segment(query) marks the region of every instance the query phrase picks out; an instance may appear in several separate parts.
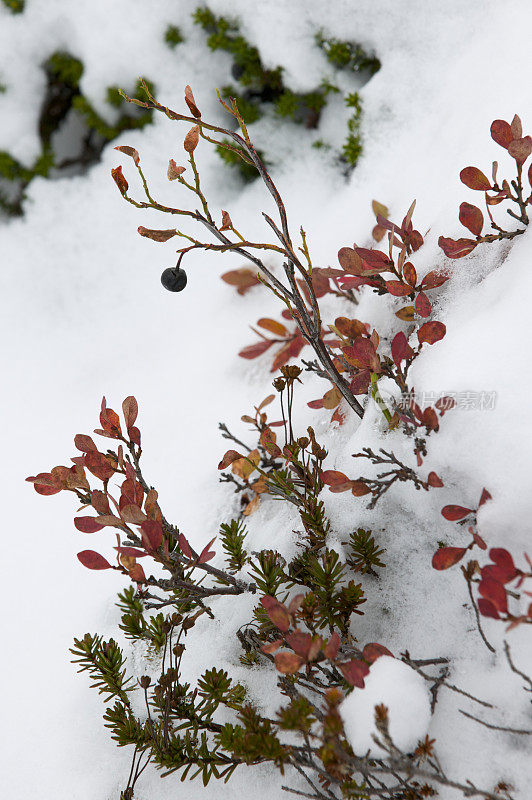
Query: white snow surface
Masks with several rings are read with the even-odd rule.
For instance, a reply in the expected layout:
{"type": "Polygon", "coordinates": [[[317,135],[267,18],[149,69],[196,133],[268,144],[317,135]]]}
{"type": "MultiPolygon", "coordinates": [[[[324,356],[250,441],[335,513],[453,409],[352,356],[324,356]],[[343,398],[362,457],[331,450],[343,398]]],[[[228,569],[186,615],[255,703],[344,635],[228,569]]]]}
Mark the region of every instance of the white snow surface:
{"type": "Polygon", "coordinates": [[[346,735],[356,755],[363,756],[369,751],[381,757],[386,755],[386,751],[376,743],[374,737],[383,738],[375,725],[375,707],[384,703],[388,710],[388,730],[394,745],[404,753],[411,753],[427,733],[431,718],[430,694],[426,682],[412,667],[397,659],[384,655],[379,658],[371,665],[369,674],[364,680],[364,688],[355,687],[341,705],[340,710],[346,735]]]}
{"type": "MultiPolygon", "coordinates": [[[[216,466],[227,446],[216,428],[220,419],[245,438],[240,417],[271,392],[270,355],[251,363],[237,358],[238,349],[255,340],[248,327],[261,316],[279,317],[278,302],[258,287],[242,298],[218,276],[243,264],[238,257],[190,254],[187,291],[179,296],[162,291],[158,275],[175,261],[174,247],[138,238],[136,226],[169,228],[168,220],[123,203],[108,172],[121,162],[132,187],[136,186],[129,160],[107,147],[101,162],[82,177],[32,181],[24,217],[0,226],[3,371],[2,411],[4,567],[2,579],[2,794],[20,800],[105,800],[115,798],[129,769],[129,753],[115,748],[102,724],[103,701],[68,661],[72,637],[95,631],[119,638],[115,575],[84,570],[74,554],[90,546],[109,554],[115,541],[109,531],[86,536],[73,528],[70,496],[38,497],[24,477],[69,462],[74,434],[97,428],[101,396],[116,410],[129,393],[139,400],[145,474],[158,491],[164,512],[199,548],[239,509],[236,497],[219,481],[216,466]]],[[[515,786],[515,800],[528,800],[532,778],[528,738],[486,728],[459,713],[462,709],[492,724],[532,729],[531,702],[503,656],[506,635],[517,667],[532,672],[532,645],[528,625],[506,634],[502,623],[483,618],[483,627],[497,654],[489,653],[480,638],[459,567],[440,574],[429,566],[438,541],[463,544],[463,531],[439,515],[445,503],[476,504],[483,486],[493,494],[478,519],[488,545],[509,548],[518,560],[530,544],[532,515],[530,398],[532,390],[531,239],[527,232],[512,247],[493,245],[451,264],[453,277],[438,295],[436,317],[447,324],[447,338],[423,352],[411,371],[417,390],[497,392],[493,411],[456,410],[446,415],[439,434],[431,436],[423,470],[438,472],[446,487],[422,494],[403,483],[370,512],[361,497],[323,492],[337,547],[358,526],[371,527],[386,552],[381,579],[362,578],[368,599],[352,630],[359,643],[380,642],[397,656],[407,648],[414,659],[449,658],[449,683],[493,705],[490,709],[442,685],[430,727],[442,767],[455,781],[469,779],[488,789],[503,779],[515,786]]],[[[460,168],[473,163],[488,173],[495,157],[508,172],[512,161],[488,136],[491,120],[520,114],[526,134],[532,129],[531,8],[529,0],[403,0],[272,1],[211,0],[213,11],[239,17],[246,37],[258,46],[266,64],[283,65],[293,89],[312,88],[329,67],[312,42],[316,30],[375,48],[383,67],[363,88],[365,153],[347,181],[326,151],[310,148],[314,136],[343,137],[347,112],[331,104],[316,134],[263,119],[249,129],[258,146],[267,151],[295,233],[303,223],[316,264],[335,266],[337,249],[344,245],[371,246],[372,198],[388,204],[392,219],[400,219],[416,197],[415,220],[426,241],[414,260],[419,274],[450,264],[437,245],[438,235],[464,236],[457,217],[460,201],[479,202],[458,180],[460,168]]],[[[140,73],[154,80],[163,103],[182,109],[184,85],[191,84],[205,117],[221,119],[213,89],[230,81],[230,57],[205,50],[203,32],[190,22],[195,2],[120,0],[27,0],[25,13],[12,16],[0,2],[0,112],[0,148],[29,164],[38,153],[37,120],[44,84],[41,63],[55,50],[66,48],[85,62],[82,89],[102,113],[107,85],[132,86],[140,73]],[[171,52],[162,40],[167,24],[179,24],[187,40],[171,52]]],[[[274,672],[242,667],[234,631],[249,618],[252,602],[221,599],[215,603],[216,625],[196,626],[186,663],[192,677],[217,663],[246,684],[256,703],[272,716],[278,706],[274,672]]],[[[388,448],[414,465],[410,442],[399,433],[384,434],[378,412],[370,405],[362,422],[350,415],[341,429],[305,405],[326,389],[313,375],[298,392],[296,422],[301,432],[311,423],[330,454],[325,467],[356,477],[361,466],[351,456],[365,446],[388,448]]],[[[259,238],[269,234],[259,211],[272,212],[271,200],[258,181],[244,189],[203,143],[197,150],[205,189],[214,207],[228,209],[237,228],[259,238]]],[[[147,769],[138,792],[141,800],[166,800],[182,790],[188,798],[285,797],[278,772],[265,767],[237,772],[228,785],[190,783],[183,788],[147,769]]],[[[165,180],[168,157],[181,159],[183,130],[161,116],[146,130],[125,135],[116,143],[137,147],[155,195],[173,204],[178,190],[165,180]]],[[[295,552],[298,518],[291,509],[266,499],[249,521],[251,550],[275,545],[288,556],[295,552]]],[[[396,331],[392,305],[366,292],[354,314],[388,336],[396,331]]],[[[324,319],[354,312],[328,300],[322,304],[324,319]]],[[[390,662],[384,656],[373,665],[367,682],[390,662]]],[[[441,800],[457,798],[456,791],[442,788],[441,800]]]]}

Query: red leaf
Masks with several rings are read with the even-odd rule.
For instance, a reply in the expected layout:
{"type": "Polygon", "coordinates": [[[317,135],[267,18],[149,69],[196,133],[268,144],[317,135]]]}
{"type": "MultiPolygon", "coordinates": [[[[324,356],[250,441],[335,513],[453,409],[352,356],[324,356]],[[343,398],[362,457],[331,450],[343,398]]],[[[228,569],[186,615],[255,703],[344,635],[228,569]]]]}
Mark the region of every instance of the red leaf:
{"type": "Polygon", "coordinates": [[[113,148],[129,156],[133,159],[136,166],[138,166],[140,161],[138,152],[135,148],[128,146],[117,146],[113,148]]]}
{"type": "Polygon", "coordinates": [[[83,452],[97,451],[97,447],[96,445],[90,436],[82,434],[77,434],[74,438],[74,443],[77,449],[83,452]]]}
{"type": "Polygon", "coordinates": [[[423,324],[417,332],[418,340],[420,344],[426,342],[431,345],[443,339],[446,333],[446,327],[443,323],[436,321],[432,321],[423,324]]]}
{"type": "Polygon", "coordinates": [[[324,653],[327,658],[334,661],[337,656],[341,642],[339,635],[334,631],[330,638],[323,648],[324,653]]]}
{"type": "Polygon", "coordinates": [[[375,345],[368,339],[360,337],[353,342],[353,344],[342,348],[342,352],[349,363],[361,369],[368,369],[372,372],[381,372],[380,361],[376,351],[375,345]]]}
{"type": "Polygon", "coordinates": [[[288,610],[291,615],[295,615],[300,608],[303,603],[305,596],[303,593],[299,593],[294,595],[290,602],[288,606],[288,610]]]}
{"type": "Polygon", "coordinates": [[[427,482],[431,487],[438,488],[445,486],[443,482],[439,477],[433,470],[428,474],[427,482]]]}
{"type": "Polygon", "coordinates": [[[122,167],[118,166],[117,168],[111,169],[111,175],[119,190],[124,197],[127,193],[128,187],[128,183],[122,172],[122,167]]]}
{"type": "Polygon", "coordinates": [[[212,559],[216,555],[215,551],[208,550],[215,540],[216,536],[210,540],[208,544],[203,549],[198,559],[198,563],[206,563],[212,559]]]}
{"type": "Polygon", "coordinates": [[[312,401],[307,402],[307,406],[313,409],[320,409],[324,407],[323,399],[322,398],[312,401]]]}
{"type": "Polygon", "coordinates": [[[428,430],[432,430],[437,431],[439,428],[439,423],[437,415],[435,411],[432,407],[427,407],[422,413],[421,422],[428,430]]]}
{"type": "Polygon", "coordinates": [[[496,619],[500,619],[499,613],[491,601],[481,598],[477,602],[478,609],[481,615],[486,617],[490,617],[496,619]]]}
{"type": "Polygon", "coordinates": [[[95,518],[91,517],[75,517],[74,520],[75,527],[82,532],[87,533],[93,533],[103,529],[104,526],[96,522],[95,518]]]}
{"type": "MultiPolygon", "coordinates": [[[[512,556],[506,549],[500,548],[492,548],[489,552],[490,557],[496,566],[490,573],[494,577],[495,577],[503,583],[506,583],[512,580],[518,575],[518,571],[515,566],[512,556]]],[[[484,570],[482,574],[484,575],[484,570]]]]}
{"type": "Polygon", "coordinates": [[[326,470],[321,473],[320,477],[323,483],[330,486],[334,486],[349,482],[349,480],[345,474],[341,472],[333,470],[326,470]]]}
{"type": "Polygon", "coordinates": [[[444,273],[435,271],[431,271],[422,279],[421,286],[422,289],[431,289],[436,288],[444,284],[448,280],[450,276],[444,273]]]}
{"type": "Polygon", "coordinates": [[[181,176],[186,169],[185,167],[177,165],[174,159],[169,159],[169,162],[167,172],[167,177],[169,181],[175,180],[181,176]]]}
{"type": "Polygon", "coordinates": [[[141,441],[140,436],[140,431],[138,427],[134,426],[128,429],[128,434],[131,442],[139,446],[141,441]]]}
{"type": "Polygon", "coordinates": [[[283,643],[283,639],[277,639],[277,640],[265,644],[260,647],[261,651],[267,654],[271,654],[276,652],[280,648],[283,643]]]}
{"type": "Polygon", "coordinates": [[[227,211],[222,209],[221,213],[222,215],[222,224],[219,229],[220,231],[231,230],[233,227],[232,221],[230,215],[227,211]]]}
{"type": "Polygon", "coordinates": [[[310,634],[297,630],[285,636],[286,644],[296,653],[304,659],[307,660],[312,643],[312,638],[310,634]]]}
{"type": "Polygon", "coordinates": [[[141,536],[144,544],[148,550],[157,550],[162,543],[163,537],[162,524],[153,520],[149,519],[140,524],[141,532],[141,536]]]}
{"type": "Polygon", "coordinates": [[[388,271],[393,264],[390,259],[384,252],[373,249],[359,248],[355,248],[355,252],[363,260],[363,275],[376,274],[384,271],[388,271]]]}
{"type": "Polygon", "coordinates": [[[364,688],[364,677],[369,674],[369,668],[365,661],[359,660],[353,660],[340,665],[339,664],[339,669],[345,679],[349,684],[360,688],[364,688]]]}
{"type": "Polygon", "coordinates": [[[185,100],[193,116],[197,118],[201,118],[201,113],[198,108],[195,102],[191,88],[188,84],[185,88],[185,100]]]}
{"type": "Polygon", "coordinates": [[[498,612],[507,614],[508,608],[506,591],[502,583],[501,583],[490,576],[483,577],[478,586],[479,594],[494,605],[498,612]]]}
{"type": "Polygon", "coordinates": [[[345,272],[353,275],[360,276],[363,274],[364,266],[360,257],[353,248],[343,247],[338,252],[338,259],[341,266],[345,272]]]}
{"type": "Polygon", "coordinates": [[[518,165],[522,166],[528,157],[532,152],[532,137],[528,136],[512,141],[508,147],[508,152],[516,161],[518,165]]]}
{"type": "Polygon", "coordinates": [[[39,473],[38,475],[26,478],[26,481],[33,483],[35,491],[40,495],[47,496],[55,494],[61,491],[62,487],[57,485],[52,476],[51,473],[39,473]]]}
{"type": "Polygon", "coordinates": [[[129,396],[122,402],[122,408],[127,430],[133,426],[137,418],[138,412],[138,404],[134,396],[129,396]]]}
{"type": "Polygon", "coordinates": [[[222,459],[218,465],[218,470],[224,469],[238,459],[242,458],[241,454],[234,450],[228,450],[225,454],[222,459]]]}
{"type": "Polygon", "coordinates": [[[487,549],[487,546],[484,540],[480,537],[478,533],[474,532],[472,528],[469,529],[472,534],[473,539],[475,543],[480,549],[485,550],[487,549]]]}
{"type": "Polygon", "coordinates": [[[220,276],[223,281],[231,285],[236,286],[239,294],[243,295],[254,286],[260,283],[256,272],[246,268],[242,268],[229,271],[220,276]]]}
{"type": "Polygon", "coordinates": [[[476,236],[480,236],[484,223],[484,218],[480,209],[474,205],[464,202],[460,204],[459,217],[460,222],[472,233],[476,236]]]}
{"type": "Polygon", "coordinates": [[[273,597],[266,595],[261,598],[261,603],[265,608],[269,618],[276,627],[283,632],[288,632],[290,625],[290,615],[285,606],[278,601],[273,597]]]}
{"type": "Polygon", "coordinates": [[[355,375],[352,380],[350,384],[350,388],[351,392],[355,395],[363,395],[367,393],[371,380],[371,374],[369,370],[362,370],[355,375]]]}
{"type": "Polygon", "coordinates": [[[435,406],[440,412],[441,416],[443,416],[445,412],[453,408],[456,404],[454,398],[447,396],[443,396],[436,401],[435,406]]]}
{"type": "Polygon", "coordinates": [[[419,315],[425,318],[429,316],[432,308],[431,304],[428,298],[424,292],[420,292],[416,297],[414,305],[416,310],[419,315]]]}
{"type": "Polygon", "coordinates": [[[275,657],[275,665],[278,671],[284,674],[291,674],[296,673],[304,662],[300,656],[294,653],[282,651],[284,652],[277,653],[275,657]]]}
{"type": "Polygon", "coordinates": [[[479,502],[479,508],[489,500],[493,499],[492,498],[491,494],[484,488],[483,488],[479,502]]]}
{"type": "Polygon", "coordinates": [[[513,141],[513,135],[510,124],[503,120],[493,120],[490,130],[492,139],[503,148],[507,149],[509,144],[513,141]]]}
{"type": "Polygon", "coordinates": [[[461,170],[460,175],[461,180],[469,189],[486,191],[490,189],[491,185],[488,179],[481,170],[475,167],[470,166],[461,170]]]}
{"type": "Polygon", "coordinates": [[[449,547],[442,547],[435,552],[432,559],[432,565],[435,570],[444,570],[449,568],[459,562],[463,557],[467,551],[467,548],[449,547]]]}
{"type": "Polygon", "coordinates": [[[442,508],[441,513],[444,518],[450,521],[456,521],[462,519],[468,515],[468,514],[473,513],[473,509],[468,508],[457,505],[448,505],[442,508]]]}
{"type": "Polygon", "coordinates": [[[85,454],[84,459],[84,465],[93,475],[103,481],[107,481],[114,475],[116,471],[103,454],[97,451],[92,453],[92,451],[85,454]]]}
{"type": "Polygon", "coordinates": [[[439,245],[447,257],[455,259],[464,257],[470,253],[477,246],[477,242],[474,240],[463,238],[457,240],[440,236],[438,240],[439,245]]]}
{"type": "Polygon", "coordinates": [[[111,566],[107,560],[100,554],[91,550],[85,550],[78,553],[77,556],[78,560],[86,567],[94,570],[98,570],[111,568],[111,566]]]}
{"type": "Polygon", "coordinates": [[[414,288],[417,282],[417,274],[415,268],[412,263],[406,262],[403,267],[402,271],[404,280],[414,288]]]}
{"type": "Polygon", "coordinates": [[[140,235],[151,240],[159,242],[166,242],[171,238],[177,235],[176,229],[156,230],[158,229],[148,229],[140,225],[137,230],[140,235]]]}
{"type": "Polygon", "coordinates": [[[238,355],[243,358],[250,359],[254,359],[262,354],[271,347],[274,342],[267,340],[260,340],[260,341],[252,345],[246,347],[239,352],[238,355]]]}
{"type": "Polygon", "coordinates": [[[402,361],[407,359],[414,355],[414,351],[410,346],[404,332],[399,332],[392,341],[391,346],[391,352],[393,360],[397,367],[399,367],[401,362],[402,361]]]}
{"type": "Polygon", "coordinates": [[[410,295],[412,291],[412,287],[400,281],[396,280],[385,281],[386,288],[391,295],[399,297],[410,295]]]}
{"type": "Polygon", "coordinates": [[[104,492],[97,490],[93,490],[91,493],[91,503],[92,507],[96,510],[99,515],[110,515],[111,513],[109,502],[104,492]]]}
{"type": "Polygon", "coordinates": [[[183,144],[185,151],[191,154],[193,153],[197,146],[199,141],[199,127],[196,125],[191,128],[186,135],[183,144]]]}
{"type": "Polygon", "coordinates": [[[180,533],[178,537],[178,543],[180,548],[183,553],[188,559],[192,559],[193,557],[192,551],[188,542],[188,541],[184,535],[180,533]]]}
{"type": "Polygon", "coordinates": [[[516,114],[513,118],[510,126],[512,134],[514,140],[520,139],[522,136],[522,125],[520,117],[516,114]]]}
{"type": "Polygon", "coordinates": [[[353,480],[355,481],[351,481],[351,491],[353,496],[357,497],[364,496],[370,493],[371,489],[362,481],[358,480],[353,480]]]}
{"type": "Polygon", "coordinates": [[[364,648],[362,653],[362,657],[367,663],[371,664],[375,662],[379,657],[384,656],[393,656],[389,649],[382,645],[377,643],[368,643],[364,648]]]}

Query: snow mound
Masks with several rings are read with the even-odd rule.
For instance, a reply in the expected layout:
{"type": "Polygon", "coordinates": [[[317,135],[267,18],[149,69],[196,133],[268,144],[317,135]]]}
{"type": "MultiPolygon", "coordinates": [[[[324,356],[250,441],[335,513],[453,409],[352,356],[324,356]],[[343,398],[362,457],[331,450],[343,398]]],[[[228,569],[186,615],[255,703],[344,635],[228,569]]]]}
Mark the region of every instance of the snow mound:
{"type": "Polygon", "coordinates": [[[365,689],[355,688],[342,704],[340,710],[347,738],[356,754],[362,756],[369,750],[382,755],[383,751],[374,741],[373,736],[379,736],[375,723],[375,705],[383,704],[388,708],[389,732],[396,747],[407,753],[415,749],[417,743],[427,733],[431,718],[430,697],[425,681],[416,671],[406,664],[390,656],[382,656],[371,666],[369,675],[365,680],[365,689]]]}

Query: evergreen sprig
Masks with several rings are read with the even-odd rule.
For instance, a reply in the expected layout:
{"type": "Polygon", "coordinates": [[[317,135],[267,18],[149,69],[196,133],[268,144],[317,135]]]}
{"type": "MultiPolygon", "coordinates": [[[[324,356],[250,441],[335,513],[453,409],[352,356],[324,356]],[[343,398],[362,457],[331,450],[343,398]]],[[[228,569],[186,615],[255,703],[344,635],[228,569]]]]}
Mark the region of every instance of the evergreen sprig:
{"type": "Polygon", "coordinates": [[[97,688],[100,693],[106,695],[105,702],[117,696],[125,705],[130,706],[128,692],[134,691],[133,678],[126,676],[125,661],[122,651],[112,638],[105,642],[102,636],[87,634],[81,639],[74,639],[74,647],[69,650],[74,656],[72,662],[80,665],[78,672],[88,671],[93,681],[90,688],[97,688]]]}

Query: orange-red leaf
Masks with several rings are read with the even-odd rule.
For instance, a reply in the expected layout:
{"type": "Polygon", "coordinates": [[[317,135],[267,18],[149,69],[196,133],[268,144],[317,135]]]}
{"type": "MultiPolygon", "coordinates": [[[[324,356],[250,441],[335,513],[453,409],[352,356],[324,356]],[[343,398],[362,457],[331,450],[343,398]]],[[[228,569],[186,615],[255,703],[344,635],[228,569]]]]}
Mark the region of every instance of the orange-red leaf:
{"type": "Polygon", "coordinates": [[[74,517],[74,523],[75,527],[82,532],[87,533],[93,533],[103,529],[104,526],[98,523],[94,517],[84,516],[86,517],[74,517]]]}
{"type": "Polygon", "coordinates": [[[469,189],[486,191],[490,189],[491,185],[488,179],[481,170],[473,166],[469,166],[461,170],[460,175],[461,180],[469,189]]]}
{"type": "Polygon", "coordinates": [[[272,319],[266,318],[262,318],[257,321],[257,325],[267,330],[277,336],[284,337],[288,334],[286,327],[282,324],[272,319]]]}
{"type": "Polygon", "coordinates": [[[339,668],[344,678],[349,684],[361,688],[365,688],[364,679],[369,673],[369,668],[366,662],[361,660],[355,659],[340,665],[339,668]]]}
{"type": "Polygon", "coordinates": [[[474,240],[463,238],[456,240],[440,236],[438,240],[439,245],[447,257],[455,259],[461,258],[467,255],[474,250],[478,243],[474,240]]]}
{"type": "Polygon", "coordinates": [[[502,147],[506,149],[513,140],[514,138],[510,124],[503,120],[494,120],[491,125],[491,135],[493,140],[502,147]]]}
{"type": "Polygon", "coordinates": [[[125,196],[127,192],[128,188],[128,183],[122,172],[122,167],[118,166],[117,168],[111,169],[111,174],[113,179],[122,195],[125,196]]]}
{"type": "Polygon", "coordinates": [[[437,570],[444,570],[449,568],[459,562],[468,550],[466,548],[450,547],[442,547],[435,552],[432,561],[433,568],[437,570]]]}
{"type": "Polygon", "coordinates": [[[260,340],[254,344],[246,347],[241,350],[238,354],[240,357],[248,359],[253,359],[263,354],[267,350],[271,347],[274,342],[269,340],[260,340]]]}
{"type": "Polygon", "coordinates": [[[193,116],[197,118],[201,118],[201,113],[198,108],[195,102],[191,88],[188,84],[185,88],[185,100],[193,116]]]}
{"type": "Polygon", "coordinates": [[[182,166],[177,165],[174,159],[170,159],[167,171],[168,180],[172,181],[177,179],[184,172],[186,168],[182,166]]]}
{"type": "Polygon", "coordinates": [[[484,223],[484,218],[480,209],[474,205],[464,202],[460,204],[459,216],[460,222],[472,233],[476,236],[480,236],[484,223]]]}
{"type": "Polygon", "coordinates": [[[388,656],[393,657],[393,655],[389,649],[382,645],[378,643],[369,643],[365,645],[362,653],[362,657],[367,663],[371,664],[375,662],[379,657],[384,656],[388,656]]]}
{"type": "Polygon", "coordinates": [[[473,513],[473,509],[451,504],[446,506],[442,508],[441,513],[444,518],[450,521],[456,521],[462,519],[468,515],[468,514],[473,513]]]}
{"type": "Polygon", "coordinates": [[[431,345],[444,338],[446,331],[446,326],[442,323],[438,321],[432,321],[423,324],[417,332],[418,340],[421,345],[424,341],[425,342],[431,345]]]}
{"type": "Polygon", "coordinates": [[[275,665],[278,671],[284,674],[292,674],[296,673],[304,662],[302,658],[295,653],[283,651],[276,654],[275,659],[275,665]]]}
{"type": "Polygon", "coordinates": [[[185,151],[191,154],[193,153],[197,146],[199,141],[199,127],[196,125],[191,128],[186,135],[183,144],[185,151]]]}
{"type": "Polygon", "coordinates": [[[156,230],[158,229],[148,229],[140,225],[137,230],[140,235],[151,240],[159,242],[166,242],[171,238],[177,235],[176,229],[156,230]]]}
{"type": "Polygon", "coordinates": [[[140,160],[138,151],[134,148],[129,146],[116,146],[114,149],[123,153],[129,156],[133,159],[136,166],[138,166],[140,160]]]}
{"type": "Polygon", "coordinates": [[[110,563],[100,554],[91,550],[85,550],[78,553],[77,556],[78,560],[86,567],[94,570],[98,570],[111,568],[110,563]]]}

